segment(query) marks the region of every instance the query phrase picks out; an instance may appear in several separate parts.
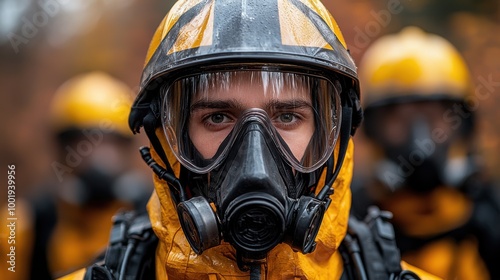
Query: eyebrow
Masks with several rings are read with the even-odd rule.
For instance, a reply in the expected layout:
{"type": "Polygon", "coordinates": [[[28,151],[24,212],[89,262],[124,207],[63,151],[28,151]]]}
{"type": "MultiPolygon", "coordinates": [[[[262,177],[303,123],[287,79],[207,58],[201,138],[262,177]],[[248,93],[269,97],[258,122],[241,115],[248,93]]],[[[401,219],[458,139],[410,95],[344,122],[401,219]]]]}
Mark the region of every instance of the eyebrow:
{"type": "Polygon", "coordinates": [[[239,102],[235,100],[214,100],[210,101],[204,100],[200,100],[195,102],[190,106],[190,111],[192,112],[197,110],[206,109],[226,109],[230,108],[243,109],[243,107],[240,102],[239,102]]]}
{"type": "MultiPolygon", "coordinates": [[[[206,109],[228,109],[245,110],[244,106],[239,101],[235,100],[214,100],[210,101],[204,100],[200,100],[193,103],[190,107],[190,111],[193,112],[197,110],[206,109]]],[[[308,101],[297,99],[291,100],[287,100],[283,101],[274,99],[266,103],[263,109],[267,111],[276,110],[282,110],[302,108],[311,108],[312,104],[308,101]]]]}
{"type": "Polygon", "coordinates": [[[266,104],[265,109],[268,110],[272,109],[276,110],[276,109],[280,110],[295,109],[302,108],[307,108],[305,107],[311,108],[312,106],[313,105],[309,102],[304,100],[299,99],[295,99],[293,100],[287,100],[283,101],[277,100],[272,100],[266,104]]]}

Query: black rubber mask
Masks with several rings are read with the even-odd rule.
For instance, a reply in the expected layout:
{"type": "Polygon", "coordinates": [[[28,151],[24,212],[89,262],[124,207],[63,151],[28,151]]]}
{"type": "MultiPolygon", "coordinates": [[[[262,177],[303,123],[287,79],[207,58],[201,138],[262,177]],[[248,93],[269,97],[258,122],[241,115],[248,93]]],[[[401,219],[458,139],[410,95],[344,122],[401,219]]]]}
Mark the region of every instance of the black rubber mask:
{"type": "Polygon", "coordinates": [[[207,195],[214,204],[216,211],[214,211],[205,197],[197,196],[180,203],[177,207],[182,227],[193,249],[199,254],[209,248],[220,244],[222,238],[234,246],[239,260],[245,262],[263,259],[270,250],[280,243],[284,242],[290,245],[294,250],[306,253],[312,252],[315,247],[315,239],[326,208],[326,203],[311,196],[302,195],[304,188],[308,186],[307,179],[314,174],[308,175],[297,173],[283,161],[268,132],[259,122],[250,121],[245,124],[223,165],[210,173],[198,182],[198,187],[208,183],[207,195]]]}

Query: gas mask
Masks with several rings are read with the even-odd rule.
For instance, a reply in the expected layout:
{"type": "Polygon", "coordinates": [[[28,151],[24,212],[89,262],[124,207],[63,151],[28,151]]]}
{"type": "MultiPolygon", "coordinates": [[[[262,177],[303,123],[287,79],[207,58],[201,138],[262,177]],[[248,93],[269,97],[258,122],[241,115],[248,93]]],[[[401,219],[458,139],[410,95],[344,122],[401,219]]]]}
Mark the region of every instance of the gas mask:
{"type": "Polygon", "coordinates": [[[221,166],[211,172],[210,179],[206,175],[190,181],[199,189],[204,188],[207,181],[210,180],[208,199],[204,196],[198,196],[177,205],[182,227],[193,249],[198,253],[219,244],[222,237],[234,246],[243,260],[248,259],[256,260],[265,258],[266,253],[279,243],[285,241],[298,251],[308,253],[315,249],[314,239],[327,206],[325,202],[310,196],[302,196],[302,189],[306,183],[303,174],[293,172],[282,159],[271,140],[270,134],[262,125],[257,112],[247,113],[254,115],[247,120],[228,153],[226,160],[221,166]],[[213,201],[217,208],[215,212],[210,208],[209,201],[213,201]]]}
{"type": "MultiPolygon", "coordinates": [[[[120,201],[127,203],[135,203],[139,201],[144,206],[144,195],[150,191],[145,189],[149,182],[138,173],[129,169],[128,162],[128,156],[126,151],[131,148],[131,139],[114,133],[104,133],[101,140],[94,145],[90,153],[81,157],[82,162],[70,173],[64,175],[60,191],[60,196],[66,201],[75,205],[82,206],[101,207],[112,202],[120,201]]],[[[77,147],[78,143],[88,141],[85,135],[85,129],[80,128],[65,131],[60,137],[60,147],[77,147]]]]}
{"type": "Polygon", "coordinates": [[[447,141],[443,143],[437,144],[432,140],[430,133],[431,133],[427,123],[423,120],[417,120],[410,125],[410,134],[402,144],[393,146],[387,145],[385,152],[388,159],[384,164],[380,165],[380,171],[376,173],[380,175],[385,173],[385,168],[395,168],[390,166],[396,164],[397,168],[401,168],[402,172],[398,170],[398,173],[403,175],[399,183],[408,187],[418,192],[426,192],[445,184],[445,175],[441,167],[446,165],[448,158],[448,152],[450,143],[447,141]]]}
{"type": "Polygon", "coordinates": [[[162,122],[166,138],[174,154],[183,167],[179,181],[155,163],[146,150],[142,151],[143,157],[158,175],[166,180],[173,190],[180,223],[187,239],[193,250],[198,254],[225,241],[230,243],[236,250],[238,263],[241,269],[266,257],[267,253],[279,243],[289,244],[296,252],[309,253],[315,249],[315,239],[330,200],[331,188],[327,185],[315,196],[316,184],[328,160],[333,171],[333,150],[339,135],[341,116],[339,86],[327,79],[308,75],[259,69],[212,72],[189,76],[177,80],[164,90],[162,113],[162,122]]]}
{"type": "Polygon", "coordinates": [[[83,189],[80,191],[82,201],[81,202],[82,205],[100,205],[108,203],[116,198],[113,190],[113,186],[117,177],[118,176],[104,169],[94,165],[90,165],[77,177],[80,181],[83,189]]]}
{"type": "MultiPolygon", "coordinates": [[[[379,135],[372,129],[371,133],[382,147],[386,158],[379,163],[376,173],[377,179],[394,190],[404,186],[418,192],[428,192],[440,186],[458,187],[476,170],[473,161],[466,153],[457,157],[451,157],[450,152],[453,145],[464,139],[470,130],[471,125],[469,120],[457,125],[456,120],[454,124],[446,123],[445,114],[447,109],[451,108],[451,102],[428,102],[411,106],[422,109],[434,107],[436,109],[413,114],[411,118],[406,119],[402,115],[398,131],[401,136],[399,143],[395,143],[386,136],[379,135]],[[435,138],[436,131],[441,133],[441,138],[435,138]],[[390,172],[394,176],[387,176],[390,172]],[[441,121],[439,125],[435,124],[441,121]]],[[[377,121],[388,126],[395,124],[379,120],[377,121]]],[[[397,107],[406,105],[393,105],[397,107]]],[[[414,107],[408,107],[410,111],[414,107]]]]}

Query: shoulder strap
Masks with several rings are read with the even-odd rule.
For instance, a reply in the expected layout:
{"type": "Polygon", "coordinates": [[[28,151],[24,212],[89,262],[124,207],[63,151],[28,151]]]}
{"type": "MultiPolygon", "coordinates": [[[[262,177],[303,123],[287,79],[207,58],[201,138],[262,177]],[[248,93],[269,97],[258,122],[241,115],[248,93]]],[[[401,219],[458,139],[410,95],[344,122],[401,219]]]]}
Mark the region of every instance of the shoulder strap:
{"type": "Polygon", "coordinates": [[[345,270],[342,279],[378,280],[395,279],[420,279],[416,274],[410,271],[403,271],[400,264],[401,260],[400,253],[395,241],[395,236],[393,227],[389,221],[392,217],[392,213],[385,211],[381,211],[376,207],[371,207],[364,221],[360,221],[353,217],[349,218],[348,231],[340,248],[344,263],[345,270]]]}
{"type": "Polygon", "coordinates": [[[154,267],[155,253],[158,240],[154,233],[147,213],[137,214],[134,212],[125,212],[119,214],[113,218],[113,227],[111,233],[109,244],[104,256],[97,260],[92,266],[88,267],[84,279],[86,280],[139,279],[155,279],[155,269],[154,267]]]}

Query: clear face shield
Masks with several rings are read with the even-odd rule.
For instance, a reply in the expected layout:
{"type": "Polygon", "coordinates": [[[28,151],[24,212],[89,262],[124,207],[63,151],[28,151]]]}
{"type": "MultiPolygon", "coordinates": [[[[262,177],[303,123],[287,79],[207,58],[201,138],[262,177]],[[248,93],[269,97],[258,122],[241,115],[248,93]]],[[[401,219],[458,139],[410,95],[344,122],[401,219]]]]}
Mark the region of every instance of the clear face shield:
{"type": "Polygon", "coordinates": [[[177,80],[164,90],[165,96],[162,108],[162,120],[166,138],[174,154],[183,166],[196,173],[208,173],[223,163],[239,135],[249,122],[254,122],[263,127],[282,159],[296,171],[304,173],[312,172],[322,166],[330,157],[339,134],[341,113],[340,96],[334,81],[311,75],[259,69],[260,70],[234,70],[210,72],[184,77],[177,80]]]}

